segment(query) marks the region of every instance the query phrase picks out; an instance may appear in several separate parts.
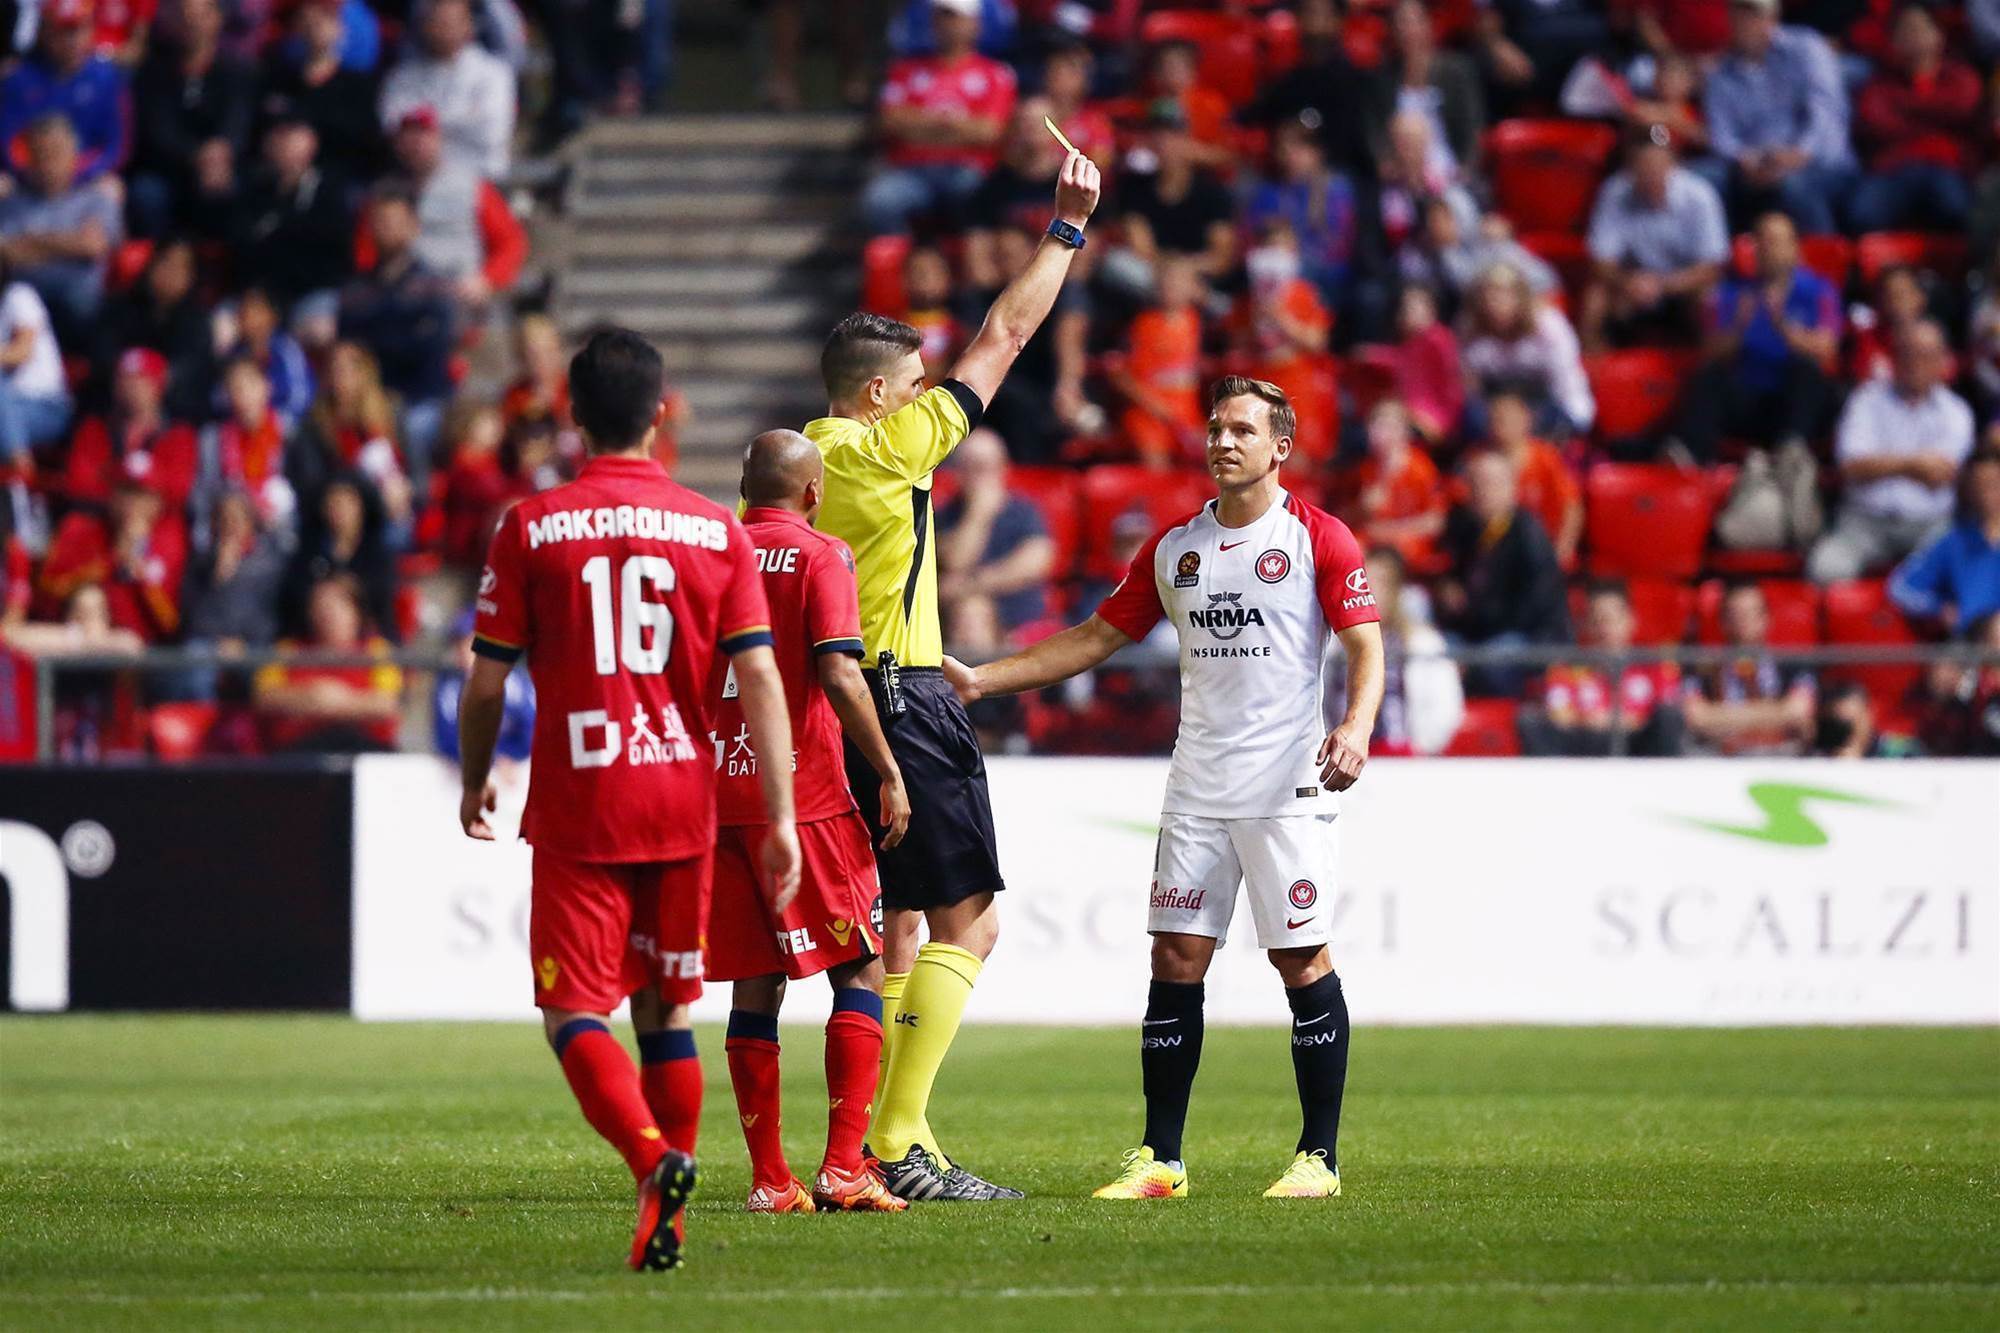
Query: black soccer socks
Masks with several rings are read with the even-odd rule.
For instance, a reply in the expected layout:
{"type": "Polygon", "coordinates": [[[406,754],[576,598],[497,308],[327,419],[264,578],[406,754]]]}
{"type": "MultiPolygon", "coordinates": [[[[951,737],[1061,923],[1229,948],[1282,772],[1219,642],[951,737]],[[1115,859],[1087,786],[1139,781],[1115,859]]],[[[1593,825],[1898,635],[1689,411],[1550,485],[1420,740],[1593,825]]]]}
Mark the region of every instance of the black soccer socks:
{"type": "Polygon", "coordinates": [[[1306,986],[1285,991],[1293,1013],[1291,1040],[1294,1069],[1304,1122],[1297,1150],[1301,1152],[1325,1151],[1328,1166],[1337,1170],[1337,1138],[1349,1052],[1349,1017],[1340,979],[1333,972],[1306,986]]]}
{"type": "Polygon", "coordinates": [[[1183,1133],[1191,1090],[1199,1063],[1204,1033],[1203,983],[1178,983],[1155,980],[1151,984],[1141,1040],[1142,1084],[1146,1105],[1146,1120],[1143,1141],[1159,1161],[1177,1161],[1181,1158],[1183,1133]]]}

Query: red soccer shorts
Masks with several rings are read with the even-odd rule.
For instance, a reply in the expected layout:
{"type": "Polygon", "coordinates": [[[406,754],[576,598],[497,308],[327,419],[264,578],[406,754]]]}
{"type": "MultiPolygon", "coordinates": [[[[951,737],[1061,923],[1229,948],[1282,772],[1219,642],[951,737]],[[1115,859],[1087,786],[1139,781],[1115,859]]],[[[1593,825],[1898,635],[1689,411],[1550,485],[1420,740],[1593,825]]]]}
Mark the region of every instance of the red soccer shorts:
{"type": "Polygon", "coordinates": [[[652,985],[668,1003],[688,1003],[701,996],[711,860],[705,856],[674,862],[607,863],[575,861],[537,849],[533,853],[531,913],[529,938],[538,1007],[607,1014],[628,996],[652,985]]]}
{"type": "Polygon", "coordinates": [[[869,831],[857,812],[800,824],[797,829],[802,855],[800,892],[785,913],[772,915],[759,885],[757,854],[767,831],[762,825],[720,828],[716,853],[708,977],[723,982],[781,973],[793,980],[815,975],[833,966],[880,952],[879,888],[869,831]]]}

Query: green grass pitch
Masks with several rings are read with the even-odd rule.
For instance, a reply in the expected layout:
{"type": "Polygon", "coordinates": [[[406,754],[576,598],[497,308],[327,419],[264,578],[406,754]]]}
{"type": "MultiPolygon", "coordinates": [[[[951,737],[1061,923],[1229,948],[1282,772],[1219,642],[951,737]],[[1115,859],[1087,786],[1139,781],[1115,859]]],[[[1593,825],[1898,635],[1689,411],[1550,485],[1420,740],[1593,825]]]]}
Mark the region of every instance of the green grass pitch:
{"type": "MultiPolygon", "coordinates": [[[[675,1275],[626,1273],[630,1180],[576,1114],[553,1062],[529,1026],[368,1026],[328,1018],[129,1018],[0,1021],[0,1326],[16,1329],[202,1328],[531,1329],[826,1327],[1029,1328],[2000,1328],[2000,1033],[1993,1030],[1366,1030],[1356,1036],[1343,1147],[1344,1199],[1269,1203],[1256,1196],[1288,1159],[1296,1112],[1282,1030],[1212,1030],[1188,1132],[1193,1194],[1187,1201],[1112,1205],[1087,1199],[1137,1133],[1136,1041],[1129,1031],[969,1027],[942,1076],[933,1111],[947,1142],[975,1166],[1032,1193],[1024,1204],[921,1208],[904,1217],[748,1217],[739,1211],[748,1177],[715,1031],[701,1033],[709,1075],[702,1192],[690,1216],[690,1267],[675,1275]]],[[[787,1028],[788,1142],[801,1171],[816,1163],[821,1121],[816,1031],[787,1028]]]]}

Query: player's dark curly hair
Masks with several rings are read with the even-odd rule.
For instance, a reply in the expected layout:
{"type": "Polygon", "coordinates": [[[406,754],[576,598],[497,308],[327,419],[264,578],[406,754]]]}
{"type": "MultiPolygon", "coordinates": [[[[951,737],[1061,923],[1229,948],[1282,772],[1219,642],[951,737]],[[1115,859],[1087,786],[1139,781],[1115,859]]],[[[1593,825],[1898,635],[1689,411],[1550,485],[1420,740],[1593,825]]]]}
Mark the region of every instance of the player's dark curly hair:
{"type": "Polygon", "coordinates": [[[1221,378],[1212,386],[1209,400],[1211,414],[1229,399],[1248,396],[1265,402],[1269,410],[1269,423],[1273,437],[1295,437],[1297,426],[1296,412],[1282,388],[1272,383],[1248,377],[1231,375],[1221,378]]]}
{"type": "Polygon", "coordinates": [[[901,321],[868,312],[856,312],[841,320],[829,334],[821,355],[821,372],[829,400],[839,401],[852,397],[873,377],[886,373],[894,362],[922,347],[922,336],[915,328],[901,321]]]}
{"type": "Polygon", "coordinates": [[[653,425],[665,392],[664,363],[658,351],[642,336],[623,328],[608,328],[594,332],[570,362],[569,377],[572,413],[593,451],[624,450],[639,444],[653,425]]]}

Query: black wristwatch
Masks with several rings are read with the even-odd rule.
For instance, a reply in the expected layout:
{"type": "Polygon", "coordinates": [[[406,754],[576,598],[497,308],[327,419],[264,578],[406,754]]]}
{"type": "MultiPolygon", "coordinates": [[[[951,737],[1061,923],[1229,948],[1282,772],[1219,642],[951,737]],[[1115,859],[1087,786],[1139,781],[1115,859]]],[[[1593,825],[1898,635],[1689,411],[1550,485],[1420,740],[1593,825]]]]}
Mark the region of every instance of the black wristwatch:
{"type": "Polygon", "coordinates": [[[1084,248],[1086,241],[1083,229],[1060,219],[1053,219],[1047,229],[1047,235],[1076,250],[1084,248]]]}

